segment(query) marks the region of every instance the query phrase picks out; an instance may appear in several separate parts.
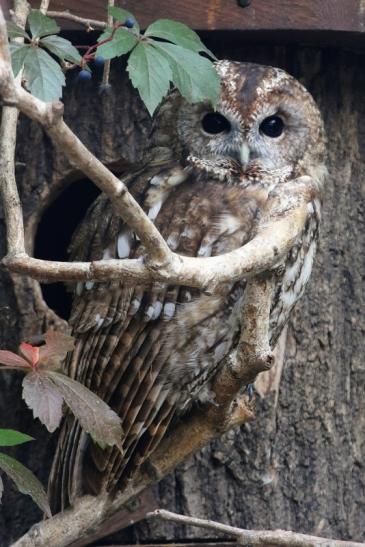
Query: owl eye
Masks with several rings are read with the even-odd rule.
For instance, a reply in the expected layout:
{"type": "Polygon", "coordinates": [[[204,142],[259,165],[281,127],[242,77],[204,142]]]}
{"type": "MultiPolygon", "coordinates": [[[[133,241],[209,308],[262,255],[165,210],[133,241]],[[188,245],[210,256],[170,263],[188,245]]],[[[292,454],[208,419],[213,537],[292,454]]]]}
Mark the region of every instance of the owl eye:
{"type": "Polygon", "coordinates": [[[203,128],[206,133],[213,134],[218,134],[223,132],[227,132],[230,130],[231,126],[230,122],[221,114],[217,112],[211,112],[206,114],[203,118],[201,122],[203,128]]]}
{"type": "Polygon", "coordinates": [[[270,116],[263,120],[263,121],[260,125],[260,132],[267,136],[272,138],[276,138],[280,136],[283,132],[284,128],[284,123],[282,119],[278,116],[270,116]]]}

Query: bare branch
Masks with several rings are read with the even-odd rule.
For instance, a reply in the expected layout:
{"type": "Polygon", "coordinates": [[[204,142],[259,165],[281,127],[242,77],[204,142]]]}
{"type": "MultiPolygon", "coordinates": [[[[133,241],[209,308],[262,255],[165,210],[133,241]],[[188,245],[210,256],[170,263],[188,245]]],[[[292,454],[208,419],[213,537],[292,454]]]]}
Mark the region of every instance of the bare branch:
{"type": "Polygon", "coordinates": [[[87,31],[91,31],[95,29],[105,29],[107,25],[105,22],[97,20],[84,18],[73,14],[66,10],[64,11],[55,11],[49,10],[47,14],[51,17],[56,18],[72,21],[80,24],[85,26],[87,31]]]}
{"type": "MultiPolygon", "coordinates": [[[[17,189],[15,175],[15,151],[17,124],[19,112],[15,107],[4,106],[2,111],[0,133],[0,191],[3,204],[7,229],[7,239],[8,249],[16,249],[20,252],[25,252],[23,219],[21,203],[17,189]]],[[[17,24],[24,29],[29,10],[29,6],[26,0],[16,0],[14,4],[15,16],[17,24]]],[[[0,63],[8,63],[9,59],[6,53],[7,47],[7,42],[5,48],[1,47],[0,58],[0,63]]],[[[24,42],[24,38],[20,37],[13,40],[17,42],[24,42]]],[[[19,74],[17,80],[20,83],[22,75],[19,74]]],[[[4,45],[1,41],[0,36],[0,45],[4,45]]]]}
{"type": "MultiPolygon", "coordinates": [[[[102,84],[103,86],[107,86],[109,83],[110,69],[111,65],[111,61],[112,60],[108,59],[105,62],[103,71],[102,84]]],[[[108,13],[107,20],[107,24],[110,28],[113,24],[113,16],[108,13]]],[[[108,0],[108,8],[113,7],[115,4],[115,0],[108,0]]]]}
{"type": "Polygon", "coordinates": [[[89,263],[75,262],[53,262],[32,258],[23,253],[12,254],[3,259],[3,263],[10,269],[15,272],[29,275],[35,278],[53,281],[82,281],[87,280],[106,281],[112,279],[117,279],[133,283],[148,283],[152,281],[160,281],[206,289],[212,292],[222,283],[253,277],[265,270],[270,269],[289,251],[303,227],[305,208],[301,207],[288,217],[258,228],[256,237],[244,246],[238,249],[222,255],[206,258],[197,258],[181,256],[169,251],[169,259],[164,266],[160,268],[150,261],[146,262],[136,259],[102,260],[89,263]]]}
{"type": "MultiPolygon", "coordinates": [[[[71,163],[78,168],[94,182],[113,202],[116,211],[131,228],[136,232],[152,259],[162,263],[166,261],[170,253],[168,246],[155,226],[127,190],[126,186],[101,163],[81,142],[65,123],[62,118],[63,112],[63,105],[59,102],[47,104],[34,97],[18,85],[14,80],[11,69],[9,51],[7,45],[7,37],[6,26],[2,11],[0,9],[0,82],[0,91],[5,100],[12,100],[23,113],[42,124],[54,142],[65,154],[71,163]]],[[[9,252],[15,252],[19,250],[12,248],[9,252]]]]}
{"type": "MultiPolygon", "coordinates": [[[[306,179],[306,188],[297,180],[291,189],[286,184],[284,202],[288,202],[288,193],[292,192],[291,200],[294,204],[289,212],[280,212],[280,195],[274,196],[268,203],[267,210],[262,212],[262,218],[258,227],[257,236],[245,246],[226,255],[208,258],[196,258],[182,257],[172,253],[157,229],[128,191],[124,183],[115,176],[98,160],[90,152],[73,133],[62,119],[63,111],[63,103],[46,104],[29,94],[14,81],[10,65],[5,22],[1,13],[0,20],[0,91],[5,100],[12,100],[22,112],[42,124],[54,142],[73,164],[88,176],[111,200],[116,211],[141,240],[148,257],[145,264],[135,261],[130,264],[125,261],[116,261],[71,264],[63,263],[51,263],[28,258],[24,253],[19,233],[9,241],[9,255],[4,262],[13,271],[51,280],[92,279],[101,281],[116,277],[137,279],[142,282],[154,280],[167,281],[199,287],[214,287],[222,282],[237,280],[245,276],[252,276],[275,265],[288,251],[301,231],[307,214],[305,198],[298,202],[298,195],[306,196],[310,201],[310,186],[306,179]]],[[[21,227],[9,218],[13,231],[21,231],[21,227]]]]}
{"type": "Polygon", "coordinates": [[[208,529],[227,534],[236,538],[239,544],[264,546],[265,545],[281,547],[317,547],[322,545],[324,547],[364,547],[365,543],[335,540],[288,531],[282,530],[269,531],[257,530],[247,530],[219,523],[214,521],[192,517],[174,513],[163,509],[160,509],[146,515],[149,518],[160,518],[165,520],[192,526],[208,529]]]}
{"type": "Polygon", "coordinates": [[[68,545],[80,537],[88,535],[110,515],[121,509],[126,502],[151,484],[158,481],[170,472],[180,463],[215,438],[231,428],[253,419],[253,411],[247,403],[247,395],[236,396],[247,378],[254,378],[259,371],[267,368],[267,360],[252,358],[266,354],[267,332],[259,327],[253,327],[255,313],[257,324],[262,320],[265,325],[271,301],[271,279],[261,279],[254,281],[243,304],[244,314],[251,313],[252,319],[248,328],[243,330],[241,341],[245,343],[245,337],[250,329],[254,342],[250,351],[250,357],[241,361],[237,358],[228,357],[227,362],[222,364],[222,369],[229,372],[218,374],[212,388],[216,404],[207,404],[198,408],[193,408],[159,445],[150,457],[136,473],[126,488],[112,500],[102,496],[94,498],[95,506],[93,511],[88,497],[77,500],[74,508],[56,516],[51,520],[36,524],[24,537],[14,544],[14,547],[24,547],[48,545],[51,538],[61,547],[68,545]],[[76,527],[66,525],[67,522],[77,523],[76,527]],[[234,363],[230,368],[228,363],[234,363]],[[32,542],[36,536],[37,542],[32,542]]]}
{"type": "Polygon", "coordinates": [[[50,3],[50,0],[41,0],[41,4],[39,10],[44,14],[46,14],[50,3]]]}

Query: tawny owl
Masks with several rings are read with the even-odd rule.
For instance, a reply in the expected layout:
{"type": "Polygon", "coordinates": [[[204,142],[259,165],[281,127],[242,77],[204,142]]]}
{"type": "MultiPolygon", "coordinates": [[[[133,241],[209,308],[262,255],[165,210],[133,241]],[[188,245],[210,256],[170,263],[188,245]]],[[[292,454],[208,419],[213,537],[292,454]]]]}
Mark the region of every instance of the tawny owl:
{"type": "MultiPolygon", "coordinates": [[[[156,117],[150,140],[150,150],[144,165],[123,177],[129,189],[162,233],[171,249],[183,255],[206,257],[224,253],[239,247],[251,240],[254,223],[271,190],[306,175],[316,182],[317,194],[309,206],[306,227],[285,259],[277,268],[275,296],[272,303],[270,327],[271,344],[274,345],[296,302],[302,294],[311,272],[320,219],[321,194],[325,172],[325,137],[320,113],[311,96],[301,84],[282,70],[246,63],[222,61],[215,65],[222,80],[220,101],[215,112],[208,103],[190,105],[175,91],[164,101],[156,117]]],[[[210,401],[209,380],[236,342],[240,327],[238,316],[246,283],[242,281],[224,286],[217,294],[210,295],[196,289],[158,284],[130,287],[117,282],[80,284],[76,289],[71,320],[76,347],[66,366],[68,374],[82,382],[104,399],[122,416],[124,456],[116,449],[103,450],[93,444],[72,416],[67,416],[62,428],[50,482],[50,493],[54,510],[62,508],[83,492],[97,493],[102,486],[111,489],[122,486],[138,464],[152,452],[164,435],[172,419],[197,400],[210,401]]],[[[71,248],[72,260],[91,260],[134,257],[144,254],[139,241],[114,213],[111,203],[102,195],[95,201],[74,238],[71,248]]]]}

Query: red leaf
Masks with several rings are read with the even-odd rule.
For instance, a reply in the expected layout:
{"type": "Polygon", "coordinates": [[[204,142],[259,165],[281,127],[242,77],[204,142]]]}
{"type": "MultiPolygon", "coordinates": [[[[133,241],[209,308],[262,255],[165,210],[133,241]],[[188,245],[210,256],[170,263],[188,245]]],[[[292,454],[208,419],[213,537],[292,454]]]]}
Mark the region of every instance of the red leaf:
{"type": "Polygon", "coordinates": [[[33,369],[39,360],[39,347],[32,346],[32,345],[25,342],[21,342],[19,349],[20,351],[29,362],[33,369]]]}
{"type": "Polygon", "coordinates": [[[47,428],[51,433],[59,426],[62,416],[62,411],[63,397],[50,377],[38,370],[26,375],[23,381],[23,397],[28,407],[32,409],[34,417],[39,419],[47,428]]]}
{"type": "Polygon", "coordinates": [[[72,336],[51,330],[49,330],[44,334],[45,344],[39,348],[39,361],[43,364],[60,366],[61,363],[65,358],[68,352],[73,350],[74,346],[74,339],[72,336]]]}
{"type": "Polygon", "coordinates": [[[102,447],[117,445],[122,451],[122,441],[123,433],[120,417],[103,401],[95,394],[82,384],[63,374],[52,371],[44,372],[54,381],[59,392],[63,397],[65,402],[79,421],[83,429],[92,436],[93,440],[102,447]]]}
{"type": "Polygon", "coordinates": [[[30,368],[30,363],[22,357],[10,351],[4,350],[0,350],[0,363],[7,366],[17,368],[30,368]]]}

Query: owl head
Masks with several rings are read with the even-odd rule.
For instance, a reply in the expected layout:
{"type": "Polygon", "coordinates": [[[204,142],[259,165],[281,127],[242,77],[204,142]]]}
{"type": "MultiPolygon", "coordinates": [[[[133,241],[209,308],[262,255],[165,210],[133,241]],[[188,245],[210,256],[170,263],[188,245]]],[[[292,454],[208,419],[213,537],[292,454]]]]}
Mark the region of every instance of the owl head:
{"type": "Polygon", "coordinates": [[[326,146],[322,119],[318,108],[309,92],[294,78],[281,69],[248,63],[225,61],[216,62],[216,69],[221,78],[221,91],[219,101],[215,109],[208,103],[189,104],[176,93],[172,94],[161,109],[156,123],[169,124],[168,139],[171,146],[177,146],[181,155],[187,163],[209,176],[221,180],[239,181],[272,180],[281,181],[303,175],[309,175],[317,179],[323,177],[326,146]]]}

